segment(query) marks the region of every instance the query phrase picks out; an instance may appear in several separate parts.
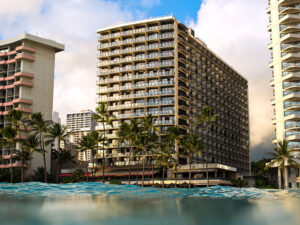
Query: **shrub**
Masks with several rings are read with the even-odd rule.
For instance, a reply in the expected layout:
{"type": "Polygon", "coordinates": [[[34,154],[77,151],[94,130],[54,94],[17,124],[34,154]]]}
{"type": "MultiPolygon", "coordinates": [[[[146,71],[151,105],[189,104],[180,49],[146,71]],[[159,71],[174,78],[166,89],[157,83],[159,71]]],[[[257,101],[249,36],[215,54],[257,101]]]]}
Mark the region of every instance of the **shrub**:
{"type": "Polygon", "coordinates": [[[71,176],[64,179],[64,183],[69,183],[84,182],[86,178],[85,179],[84,172],[82,169],[76,169],[72,174],[71,176]]]}
{"type": "Polygon", "coordinates": [[[121,185],[123,183],[119,180],[111,180],[110,183],[111,184],[121,185]]]}

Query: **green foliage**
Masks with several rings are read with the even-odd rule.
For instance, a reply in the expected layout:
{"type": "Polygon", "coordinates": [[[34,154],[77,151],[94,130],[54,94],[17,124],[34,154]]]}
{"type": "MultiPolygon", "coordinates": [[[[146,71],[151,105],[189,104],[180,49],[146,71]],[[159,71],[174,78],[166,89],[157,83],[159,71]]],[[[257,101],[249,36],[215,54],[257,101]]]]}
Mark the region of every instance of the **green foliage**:
{"type": "MultiPolygon", "coordinates": [[[[33,180],[35,181],[44,182],[44,167],[39,167],[34,171],[33,176],[33,180]]],[[[48,178],[47,182],[50,183],[55,183],[56,180],[54,175],[47,172],[47,178],[48,178]]]]}
{"type": "Polygon", "coordinates": [[[77,169],[71,174],[73,175],[64,179],[64,183],[69,183],[84,182],[86,178],[85,179],[84,171],[81,169],[77,169]]]}
{"type": "Polygon", "coordinates": [[[255,179],[257,189],[258,188],[275,188],[276,184],[277,170],[274,168],[266,168],[266,164],[271,162],[271,159],[268,159],[264,158],[256,162],[252,162],[251,165],[251,170],[255,179]]]}
{"type": "Polygon", "coordinates": [[[244,180],[238,179],[234,179],[236,180],[232,180],[232,183],[234,187],[240,187],[238,188],[246,187],[248,184],[248,182],[244,180]]]}
{"type": "Polygon", "coordinates": [[[112,180],[108,183],[112,184],[117,185],[122,185],[122,182],[119,180],[112,180]]]}

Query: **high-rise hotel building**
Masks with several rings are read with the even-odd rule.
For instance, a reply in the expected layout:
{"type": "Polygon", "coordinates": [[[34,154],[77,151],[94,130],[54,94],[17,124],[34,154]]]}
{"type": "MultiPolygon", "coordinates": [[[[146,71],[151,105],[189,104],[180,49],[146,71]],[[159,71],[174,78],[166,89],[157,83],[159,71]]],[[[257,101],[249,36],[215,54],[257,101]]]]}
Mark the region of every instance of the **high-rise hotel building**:
{"type": "MultiPolygon", "coordinates": [[[[12,108],[23,112],[24,116],[33,113],[41,112],[45,120],[52,120],[54,77],[55,55],[56,53],[64,50],[64,45],[51,40],[42,38],[25,33],[9,39],[4,40],[0,40],[0,129],[9,123],[4,119],[12,108]]],[[[20,163],[13,159],[12,166],[10,163],[10,150],[2,146],[0,153],[3,159],[0,165],[0,168],[21,167],[20,163]]],[[[32,164],[33,169],[43,165],[42,155],[34,152],[32,164]]],[[[50,149],[46,154],[47,166],[50,170],[50,149]]],[[[18,141],[12,153],[17,149],[21,149],[21,145],[18,141]]],[[[26,138],[26,133],[22,131],[21,138],[26,138]]]]}
{"type": "MultiPolygon", "coordinates": [[[[71,113],[67,114],[67,125],[68,141],[69,143],[77,145],[79,141],[80,141],[82,137],[95,129],[96,122],[93,119],[92,121],[92,117],[95,113],[93,111],[89,110],[82,110],[82,111],[75,113],[71,113]]],[[[84,152],[79,152],[78,155],[78,160],[81,161],[90,161],[91,153],[92,152],[88,151],[86,156],[84,152]]]]}
{"type": "MultiPolygon", "coordinates": [[[[273,89],[274,98],[272,100],[272,104],[274,107],[274,114],[275,116],[272,121],[275,126],[276,138],[273,142],[275,143],[279,140],[286,139],[290,148],[294,150],[294,154],[296,155],[300,153],[300,32],[300,0],[269,0],[269,7],[266,9],[270,16],[270,24],[267,30],[271,32],[271,43],[269,44],[269,48],[272,52],[272,61],[270,62],[270,66],[273,70],[273,80],[270,82],[273,89]]],[[[297,185],[300,187],[300,180],[299,169],[290,168],[289,175],[289,186],[294,187],[297,185]]]]}
{"type": "MultiPolygon", "coordinates": [[[[208,162],[236,167],[240,173],[249,171],[249,135],[247,81],[217,56],[200,40],[194,36],[194,31],[188,28],[172,16],[167,16],[114,26],[98,30],[98,77],[97,102],[107,102],[109,113],[115,116],[112,127],[108,126],[108,136],[110,144],[106,151],[107,165],[127,165],[129,155],[125,146],[119,144],[116,134],[122,121],[127,121],[131,118],[140,118],[146,114],[152,114],[155,118],[155,123],[162,135],[168,127],[176,125],[184,132],[189,132],[192,126],[193,118],[200,113],[201,107],[208,105],[219,115],[216,124],[211,126],[207,134],[201,128],[197,131],[201,134],[208,150],[208,162]]],[[[186,157],[178,159],[181,164],[186,163],[186,157]]],[[[102,153],[98,159],[101,161],[102,153]]]]}

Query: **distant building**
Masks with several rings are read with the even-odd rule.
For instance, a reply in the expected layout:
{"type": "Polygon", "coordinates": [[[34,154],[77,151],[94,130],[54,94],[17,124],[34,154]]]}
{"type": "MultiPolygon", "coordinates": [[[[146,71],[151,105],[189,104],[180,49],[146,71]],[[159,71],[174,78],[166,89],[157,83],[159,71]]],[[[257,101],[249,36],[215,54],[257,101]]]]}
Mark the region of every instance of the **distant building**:
{"type": "MultiPolygon", "coordinates": [[[[0,129],[9,123],[5,121],[5,117],[11,109],[15,109],[21,111],[26,115],[33,113],[41,112],[45,120],[52,120],[53,96],[54,78],[55,54],[64,50],[64,45],[51,40],[24,33],[18,36],[8,39],[0,41],[0,97],[1,101],[0,106],[0,129]]],[[[10,160],[10,150],[4,147],[0,149],[0,154],[4,160],[0,167],[1,168],[20,167],[21,163],[13,159],[13,165],[9,164],[10,160]]],[[[42,155],[34,152],[32,164],[33,170],[43,165],[42,155]]],[[[50,146],[46,155],[47,170],[50,170],[50,146]]],[[[25,139],[27,134],[23,131],[20,138],[25,139]]],[[[16,150],[22,147],[20,141],[16,145],[16,150]]],[[[13,154],[16,152],[13,149],[13,154]]]]}
{"type": "MultiPolygon", "coordinates": [[[[273,70],[273,77],[270,84],[273,88],[273,93],[274,97],[271,102],[274,107],[274,117],[272,120],[273,125],[275,125],[275,134],[276,138],[273,141],[274,144],[285,139],[288,141],[289,148],[293,150],[294,156],[300,157],[300,36],[299,32],[300,22],[300,1],[282,0],[269,0],[269,5],[267,12],[270,16],[270,24],[267,30],[271,32],[271,43],[269,44],[269,48],[272,52],[272,61],[270,62],[270,66],[273,70]]],[[[300,187],[300,168],[288,167],[288,184],[285,184],[292,188],[300,187]]],[[[279,186],[281,186],[281,178],[280,180],[279,186]]]]}
{"type": "MultiPolygon", "coordinates": [[[[92,115],[96,113],[90,110],[83,110],[79,112],[67,114],[67,123],[68,141],[71,143],[79,144],[78,143],[83,136],[92,131],[95,130],[96,122],[92,120],[92,115]]],[[[83,161],[90,161],[90,152],[89,150],[86,157],[84,153],[79,153],[78,156],[78,160],[83,161]]]]}
{"type": "Polygon", "coordinates": [[[58,123],[61,124],[61,120],[59,116],[59,113],[55,111],[53,111],[52,116],[52,120],[54,123],[58,123]]]}
{"type": "MultiPolygon", "coordinates": [[[[190,133],[195,116],[199,115],[202,107],[209,105],[218,116],[215,126],[210,126],[207,133],[202,127],[195,131],[201,135],[208,150],[208,162],[219,166],[226,165],[237,169],[237,173],[249,173],[249,160],[248,81],[234,70],[214,53],[199,39],[194,36],[194,31],[183,24],[172,16],[167,16],[107,27],[98,30],[98,75],[97,103],[107,102],[109,114],[116,116],[113,120],[113,126],[106,126],[109,143],[104,159],[100,153],[97,159],[99,165],[104,164],[121,168],[128,165],[130,154],[127,144],[118,143],[117,132],[121,123],[132,118],[140,118],[147,114],[152,114],[155,119],[155,124],[160,134],[164,134],[168,127],[176,125],[181,129],[182,133],[190,133]]],[[[187,163],[187,158],[179,147],[175,145],[176,151],[180,152],[179,163],[183,165],[187,163]]],[[[139,159],[131,160],[131,165],[139,165],[139,159]]],[[[151,162],[151,157],[146,156],[147,163],[151,162]]],[[[100,125],[99,130],[104,130],[100,125]]]]}

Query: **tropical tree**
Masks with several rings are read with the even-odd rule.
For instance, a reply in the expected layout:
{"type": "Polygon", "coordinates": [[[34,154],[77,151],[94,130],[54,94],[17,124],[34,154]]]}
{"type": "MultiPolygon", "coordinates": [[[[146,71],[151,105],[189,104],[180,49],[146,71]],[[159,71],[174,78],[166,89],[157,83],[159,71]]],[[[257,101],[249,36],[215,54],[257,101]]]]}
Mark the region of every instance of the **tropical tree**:
{"type": "Polygon", "coordinates": [[[67,149],[61,149],[60,154],[60,167],[61,169],[63,165],[69,163],[76,164],[75,157],[76,156],[72,155],[71,151],[67,149]]]}
{"type": "MultiPolygon", "coordinates": [[[[174,144],[178,146],[181,141],[180,129],[176,126],[171,126],[170,128],[169,126],[165,135],[167,140],[172,144],[174,144]]],[[[176,155],[175,160],[174,166],[175,172],[175,187],[177,187],[177,167],[179,163],[179,151],[176,151],[175,154],[176,155]]]]}
{"type": "Polygon", "coordinates": [[[25,122],[30,126],[32,131],[37,135],[39,136],[40,149],[40,153],[41,153],[43,157],[44,169],[44,178],[45,184],[47,181],[47,176],[46,157],[46,152],[47,152],[45,148],[45,135],[48,131],[50,126],[52,123],[52,121],[44,119],[42,114],[39,112],[40,113],[35,113],[31,114],[30,119],[29,119],[25,122]]]}
{"type": "Polygon", "coordinates": [[[10,178],[12,184],[13,182],[13,177],[14,173],[13,164],[13,147],[15,143],[15,139],[17,135],[17,130],[11,126],[6,126],[1,130],[2,140],[2,141],[4,145],[8,145],[8,149],[10,152],[10,178]]]}
{"type": "Polygon", "coordinates": [[[39,139],[37,135],[33,134],[32,134],[30,135],[29,135],[26,141],[25,141],[23,146],[24,148],[29,150],[30,151],[29,162],[30,174],[29,172],[30,181],[32,181],[32,160],[34,152],[39,152],[40,154],[41,150],[38,147],[40,146],[39,139]]]}
{"type": "Polygon", "coordinates": [[[274,152],[269,153],[273,158],[273,159],[268,165],[267,163],[267,168],[275,165],[277,167],[278,165],[278,186],[280,190],[281,188],[281,171],[283,168],[284,172],[284,188],[288,188],[288,165],[292,166],[297,167],[299,166],[295,160],[295,158],[292,154],[292,150],[289,148],[288,143],[286,140],[282,140],[284,141],[279,141],[277,142],[277,146],[274,150],[274,152]]]}
{"type": "Polygon", "coordinates": [[[23,113],[20,111],[13,109],[12,109],[5,118],[6,121],[11,123],[11,126],[16,129],[18,133],[16,134],[20,137],[18,138],[21,139],[21,131],[22,129],[27,130],[26,124],[27,118],[25,117],[23,117],[23,113]]]}
{"type": "Polygon", "coordinates": [[[189,188],[191,188],[191,171],[192,159],[195,154],[199,157],[201,156],[202,142],[198,134],[186,134],[188,135],[184,136],[183,140],[182,140],[185,152],[186,152],[189,158],[189,188]]]}
{"type": "Polygon", "coordinates": [[[16,153],[16,159],[20,161],[21,161],[21,167],[22,165],[21,172],[21,182],[24,182],[24,169],[25,165],[29,165],[26,163],[30,160],[31,154],[30,149],[27,148],[23,146],[21,150],[17,150],[16,153]]]}
{"type": "MultiPolygon", "coordinates": [[[[197,127],[200,125],[203,125],[205,129],[205,132],[208,138],[208,132],[210,124],[214,123],[215,122],[218,115],[217,114],[213,114],[213,112],[212,108],[208,106],[204,106],[201,110],[201,111],[200,115],[196,116],[194,124],[196,128],[197,127]]],[[[206,151],[202,151],[205,153],[204,161],[205,159],[206,169],[207,187],[209,187],[209,183],[208,168],[208,149],[206,145],[205,150],[206,151]]]]}
{"type": "Polygon", "coordinates": [[[162,137],[162,141],[160,144],[160,153],[156,155],[156,162],[158,166],[162,167],[162,188],[164,188],[165,173],[166,169],[173,166],[175,162],[175,159],[173,158],[174,154],[174,149],[172,145],[174,144],[164,137],[162,137]]]}
{"type": "Polygon", "coordinates": [[[131,118],[130,123],[124,122],[122,123],[118,132],[117,135],[119,138],[119,142],[122,143],[125,141],[128,143],[129,153],[129,158],[128,163],[129,173],[128,182],[130,185],[131,177],[131,158],[134,151],[134,143],[135,145],[138,141],[139,131],[140,131],[139,122],[136,120],[138,119],[132,119],[131,118]]]}
{"type": "Polygon", "coordinates": [[[91,138],[91,150],[90,148],[91,154],[91,159],[93,166],[93,177],[95,174],[95,157],[98,153],[98,144],[100,143],[105,144],[106,142],[106,141],[102,139],[104,139],[103,135],[97,131],[93,131],[87,135],[91,138]]]}
{"type": "Polygon", "coordinates": [[[45,136],[48,140],[46,141],[46,145],[51,144],[53,144],[56,140],[57,144],[57,148],[56,151],[58,152],[57,157],[58,163],[58,167],[56,177],[57,184],[59,181],[59,175],[61,167],[60,159],[61,153],[61,148],[60,144],[64,142],[64,146],[66,146],[67,136],[67,127],[62,125],[58,123],[54,123],[53,125],[49,127],[48,132],[45,136]]]}
{"type": "Polygon", "coordinates": [[[106,124],[113,126],[112,121],[113,116],[109,115],[108,111],[108,107],[106,103],[103,102],[99,104],[99,105],[96,109],[96,114],[93,115],[92,118],[94,120],[102,125],[103,129],[103,133],[102,148],[102,181],[104,184],[104,180],[105,162],[105,150],[106,132],[106,124]]]}
{"type": "Polygon", "coordinates": [[[88,176],[89,176],[88,172],[88,168],[87,153],[89,151],[94,151],[95,147],[95,139],[90,133],[86,135],[82,137],[82,138],[79,142],[79,151],[85,153],[86,161],[86,166],[87,180],[88,182],[88,176]]]}

